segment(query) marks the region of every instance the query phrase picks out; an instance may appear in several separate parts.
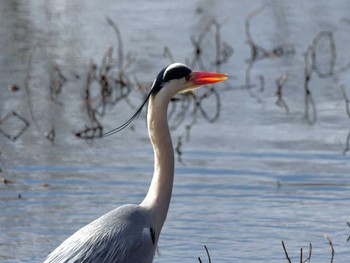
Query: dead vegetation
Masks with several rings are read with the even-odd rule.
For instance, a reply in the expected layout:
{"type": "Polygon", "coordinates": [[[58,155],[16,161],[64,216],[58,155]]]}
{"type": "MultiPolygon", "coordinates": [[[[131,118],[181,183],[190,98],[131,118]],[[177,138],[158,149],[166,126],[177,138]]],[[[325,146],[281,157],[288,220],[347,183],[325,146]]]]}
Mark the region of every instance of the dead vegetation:
{"type": "MultiPolygon", "coordinates": [[[[305,257],[303,253],[303,248],[300,248],[299,261],[299,263],[302,263],[311,262],[312,252],[312,245],[313,244],[309,243],[308,252],[306,258],[305,257]]],[[[328,242],[330,247],[330,263],[333,263],[335,252],[332,241],[331,240],[327,235],[324,235],[328,242]]],[[[285,255],[286,258],[289,263],[292,263],[292,261],[287,251],[284,241],[281,241],[282,245],[285,255]]]]}
{"type": "MultiPolygon", "coordinates": [[[[83,128],[73,127],[75,136],[80,139],[91,140],[102,137],[105,131],[103,118],[122,101],[129,105],[132,110],[134,106],[129,99],[130,94],[135,91],[146,95],[149,84],[141,82],[130,69],[135,60],[130,52],[125,52],[121,32],[118,26],[110,17],[107,21],[116,36],[117,46],[108,46],[99,64],[91,61],[86,71],[82,87],[84,108],[88,121],[83,128]]],[[[317,121],[317,108],[313,96],[312,78],[316,77],[323,79],[330,78],[347,71],[350,67],[350,62],[337,68],[337,58],[339,54],[334,36],[337,32],[338,27],[334,27],[334,30],[318,32],[304,53],[304,117],[310,125],[317,121]]],[[[189,93],[179,95],[170,102],[169,119],[172,129],[183,127],[182,135],[179,135],[176,149],[180,160],[181,158],[183,144],[189,140],[191,128],[195,125],[199,117],[212,124],[219,118],[221,109],[221,98],[214,86],[208,86],[205,92],[199,94],[189,93]],[[216,107],[209,112],[202,104],[208,101],[216,107]]],[[[191,57],[184,60],[192,67],[201,70],[208,70],[207,65],[214,67],[216,71],[221,71],[221,66],[228,62],[234,53],[234,48],[222,37],[221,30],[224,25],[214,18],[210,18],[199,33],[190,37],[192,52],[191,57]],[[206,41],[214,43],[215,48],[207,51],[206,41]],[[212,62],[204,55],[211,52],[212,62]]],[[[293,43],[288,43],[277,45],[271,48],[264,47],[251,32],[252,24],[255,17],[262,16],[266,7],[261,7],[247,15],[244,24],[247,44],[250,49],[250,57],[246,59],[245,82],[239,89],[244,89],[259,101],[252,87],[258,86],[258,92],[265,92],[265,75],[257,75],[258,83],[252,83],[252,70],[258,61],[296,55],[296,51],[293,43]]],[[[0,132],[11,141],[17,140],[28,128],[31,123],[41,135],[53,143],[57,135],[54,120],[48,128],[41,128],[35,115],[31,93],[31,76],[33,60],[38,50],[34,49],[30,54],[27,67],[27,75],[23,84],[31,120],[27,120],[14,110],[4,114],[0,121],[0,132]],[[12,135],[4,131],[6,122],[11,117],[24,125],[12,135]]],[[[58,65],[53,65],[49,72],[49,78],[48,89],[51,102],[61,107],[65,106],[60,97],[68,80],[58,65]]],[[[290,78],[286,72],[276,79],[276,105],[283,109],[288,114],[291,110],[284,95],[285,84],[290,78]]],[[[345,86],[343,83],[340,89],[346,104],[346,113],[350,119],[349,104],[345,86]]],[[[171,63],[176,60],[170,47],[164,47],[163,54],[171,63]]],[[[339,24],[346,25],[350,24],[350,19],[342,18],[339,24]]],[[[350,131],[343,154],[347,154],[349,147],[350,131]]],[[[13,84],[11,90],[16,91],[20,90],[19,85],[13,84]]],[[[236,88],[230,85],[226,90],[231,90],[236,88]]]]}

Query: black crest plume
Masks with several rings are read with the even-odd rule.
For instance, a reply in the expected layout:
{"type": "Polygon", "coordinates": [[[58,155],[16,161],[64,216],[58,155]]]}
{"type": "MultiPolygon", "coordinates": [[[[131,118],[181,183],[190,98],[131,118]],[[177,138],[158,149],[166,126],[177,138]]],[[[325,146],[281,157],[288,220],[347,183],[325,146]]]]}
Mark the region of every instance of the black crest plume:
{"type": "Polygon", "coordinates": [[[165,83],[173,79],[178,79],[186,76],[191,73],[191,69],[187,67],[180,64],[179,65],[172,68],[168,68],[172,65],[166,67],[160,71],[152,86],[150,91],[141,105],[138,109],[132,116],[132,117],[123,124],[120,126],[109,131],[104,134],[103,133],[103,137],[106,137],[119,132],[124,129],[136,118],[137,118],[148,101],[152,94],[156,94],[163,88],[164,84],[165,83]],[[164,74],[167,69],[167,71],[165,75],[164,74]]]}

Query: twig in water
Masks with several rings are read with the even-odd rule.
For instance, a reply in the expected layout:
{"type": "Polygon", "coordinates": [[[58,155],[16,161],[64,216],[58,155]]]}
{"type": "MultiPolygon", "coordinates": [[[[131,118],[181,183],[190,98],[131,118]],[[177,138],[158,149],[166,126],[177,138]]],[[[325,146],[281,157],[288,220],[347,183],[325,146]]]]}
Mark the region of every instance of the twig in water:
{"type": "MultiPolygon", "coordinates": [[[[304,263],[308,261],[310,262],[311,261],[312,249],[312,245],[310,242],[309,247],[308,259],[307,257],[304,261],[303,258],[303,251],[302,247],[300,250],[300,254],[299,259],[300,257],[300,263],[304,263]]],[[[287,259],[289,263],[293,263],[292,262],[289,256],[283,240],[281,241],[282,245],[286,258],[287,259]]]]}
{"type": "Polygon", "coordinates": [[[273,58],[280,57],[286,55],[291,55],[295,54],[295,49],[293,45],[291,44],[283,44],[275,47],[270,50],[268,50],[257,44],[254,40],[252,36],[250,31],[250,27],[251,19],[259,14],[263,11],[265,7],[263,6],[247,15],[246,19],[245,20],[245,29],[247,41],[248,44],[251,48],[251,55],[250,62],[254,62],[254,61],[266,58],[273,58]]]}
{"type": "Polygon", "coordinates": [[[13,142],[17,140],[28,128],[30,125],[30,123],[23,117],[14,111],[11,111],[0,117],[0,133],[2,134],[11,141],[13,142]],[[10,120],[11,123],[11,119],[15,119],[22,123],[23,124],[21,128],[20,128],[17,133],[16,131],[14,135],[10,134],[14,132],[12,128],[8,131],[5,130],[7,129],[1,128],[1,125],[4,125],[5,122],[9,120],[10,120]]]}
{"type": "MultiPolygon", "coordinates": [[[[36,47],[34,47],[31,52],[29,56],[27,65],[26,76],[24,83],[24,88],[30,115],[33,123],[39,133],[44,135],[47,139],[53,142],[55,135],[53,130],[50,132],[43,132],[38,123],[36,119],[34,114],[30,91],[30,85],[32,66],[33,62],[32,61],[36,51],[36,47]],[[47,135],[50,134],[50,136],[47,135]]],[[[67,79],[60,70],[56,64],[50,71],[50,81],[49,85],[50,99],[58,105],[62,105],[62,103],[58,101],[57,97],[61,93],[63,85],[66,83],[67,79]]]]}
{"type": "MultiPolygon", "coordinates": [[[[344,85],[341,85],[340,88],[342,90],[342,94],[345,101],[346,112],[350,120],[350,109],[349,104],[350,106],[350,101],[347,96],[347,94],[345,90],[344,85]]],[[[350,146],[349,147],[350,141],[350,133],[349,131],[346,141],[346,146],[343,152],[344,157],[349,150],[350,146]]]]}
{"type": "Polygon", "coordinates": [[[189,63],[192,68],[196,68],[196,64],[200,70],[206,70],[204,64],[202,60],[202,56],[203,52],[202,45],[205,38],[210,31],[213,26],[215,29],[215,42],[216,52],[215,57],[216,55],[215,61],[211,64],[214,64],[216,68],[216,71],[220,71],[220,65],[226,62],[232,55],[234,51],[232,47],[226,42],[221,40],[221,24],[217,20],[212,18],[207,23],[203,30],[200,33],[196,39],[193,35],[191,38],[191,40],[194,50],[192,61],[189,63]]]}
{"type": "Polygon", "coordinates": [[[32,60],[36,51],[36,50],[35,46],[30,53],[28,60],[26,73],[26,77],[24,83],[24,88],[26,96],[27,102],[29,108],[29,112],[34,125],[39,133],[41,133],[40,127],[39,126],[34,115],[33,108],[31,100],[30,91],[30,84],[32,65],[32,60]]]}
{"type": "Polygon", "coordinates": [[[250,57],[247,61],[247,67],[245,73],[245,85],[247,86],[247,90],[252,97],[257,98],[257,97],[252,91],[249,87],[250,87],[251,73],[253,67],[257,61],[269,58],[272,59],[283,56],[287,55],[291,55],[295,54],[295,50],[293,44],[282,44],[273,48],[270,50],[267,49],[258,44],[254,39],[250,31],[251,27],[251,20],[263,11],[265,7],[263,6],[248,14],[245,20],[246,41],[250,48],[251,52],[250,57]]]}
{"type": "Polygon", "coordinates": [[[258,76],[259,80],[259,88],[260,86],[259,91],[262,92],[263,92],[265,88],[265,79],[263,75],[260,75],[258,76]]]}
{"type": "Polygon", "coordinates": [[[219,118],[221,106],[221,102],[219,93],[212,87],[210,87],[200,96],[197,98],[195,95],[195,103],[196,105],[199,109],[202,115],[208,122],[212,123],[216,121],[219,118]],[[216,103],[215,102],[216,108],[215,113],[211,118],[207,113],[207,112],[202,106],[202,101],[205,99],[210,98],[214,94],[216,103]]]}
{"type": "Polygon", "coordinates": [[[109,24],[114,30],[116,34],[118,42],[118,60],[117,60],[119,63],[119,69],[122,69],[124,64],[124,60],[123,45],[121,34],[119,27],[117,25],[111,18],[107,17],[107,21],[109,24]]]}
{"type": "Polygon", "coordinates": [[[346,112],[350,120],[350,101],[345,90],[345,89],[344,85],[341,85],[340,88],[342,90],[342,94],[345,102],[346,112]]]}
{"type": "Polygon", "coordinates": [[[89,68],[86,78],[84,86],[84,94],[85,92],[84,103],[86,108],[87,114],[91,122],[91,127],[87,127],[83,130],[76,132],[75,131],[75,135],[79,138],[86,139],[92,139],[100,137],[102,137],[103,132],[103,128],[96,116],[97,112],[99,111],[95,108],[94,108],[92,104],[94,99],[91,96],[90,87],[92,83],[96,78],[97,65],[91,62],[89,68]]]}
{"type": "Polygon", "coordinates": [[[316,105],[314,102],[311,91],[309,88],[309,83],[311,79],[312,75],[312,67],[309,63],[309,60],[310,52],[312,52],[312,47],[309,47],[305,53],[304,56],[304,63],[305,61],[304,70],[304,81],[305,101],[305,111],[304,116],[310,125],[311,124],[315,123],[317,119],[317,114],[316,105]],[[310,118],[310,110],[309,108],[311,104],[312,110],[312,115],[310,118]]]}
{"type": "Polygon", "coordinates": [[[183,154],[181,149],[182,147],[182,136],[179,136],[178,138],[178,142],[176,148],[176,152],[178,156],[178,160],[180,163],[184,163],[182,161],[182,154],[183,154]]]}
{"type": "Polygon", "coordinates": [[[53,125],[50,130],[51,131],[45,132],[44,131],[44,136],[50,141],[53,143],[55,139],[56,133],[53,125]]]}
{"type": "Polygon", "coordinates": [[[281,241],[284,252],[287,259],[289,263],[292,263],[287,251],[283,240],[281,241]]]}
{"type": "Polygon", "coordinates": [[[63,85],[66,83],[67,79],[60,70],[58,66],[56,64],[51,71],[50,74],[50,82],[49,86],[50,94],[50,99],[54,102],[61,106],[63,105],[62,102],[58,101],[57,98],[60,93],[61,93],[63,85]]]}
{"type": "Polygon", "coordinates": [[[282,89],[284,84],[287,80],[289,75],[285,74],[279,77],[276,81],[277,88],[275,93],[277,97],[276,105],[280,106],[278,107],[282,107],[285,109],[286,113],[289,113],[289,108],[285,101],[283,97],[282,89]]]}
{"type": "Polygon", "coordinates": [[[349,131],[346,141],[346,146],[344,150],[343,151],[343,155],[345,156],[349,150],[350,148],[350,133],[349,131]]]}
{"type": "Polygon", "coordinates": [[[326,78],[331,76],[334,74],[334,70],[336,59],[336,52],[335,43],[333,35],[334,34],[330,31],[320,31],[313,40],[311,52],[312,60],[312,66],[315,73],[321,78],[326,78]],[[329,51],[329,60],[327,64],[323,61],[319,62],[318,58],[319,53],[324,54],[328,53],[323,51],[322,53],[319,50],[322,46],[322,45],[326,45],[329,51]],[[320,69],[320,65],[324,66],[325,64],[327,65],[328,64],[329,69],[324,71],[320,69]]]}
{"type": "Polygon", "coordinates": [[[194,56],[191,63],[190,62],[190,67],[195,68],[196,64],[197,65],[200,70],[205,70],[204,64],[202,61],[202,48],[201,46],[204,39],[208,32],[209,32],[213,22],[214,21],[210,20],[208,22],[196,40],[194,36],[191,37],[191,41],[194,48],[194,56]]]}
{"type": "Polygon", "coordinates": [[[312,245],[313,244],[309,243],[309,251],[308,258],[305,260],[301,262],[304,263],[307,261],[311,262],[309,261],[311,261],[312,249],[312,245]]]}
{"type": "MultiPolygon", "coordinates": [[[[337,26],[333,30],[327,31],[320,31],[314,38],[311,45],[310,45],[305,53],[304,59],[305,61],[304,86],[305,94],[305,117],[310,124],[313,124],[316,120],[317,116],[316,115],[317,112],[315,103],[312,97],[311,91],[309,88],[309,84],[313,71],[320,78],[329,78],[347,70],[350,68],[350,62],[343,66],[336,68],[337,55],[336,44],[334,38],[334,34],[337,30],[337,26]],[[311,105],[313,113],[311,117],[309,113],[310,110],[309,105],[311,105]],[[311,63],[309,63],[309,57],[311,57],[311,63]]],[[[350,119],[350,112],[348,107],[349,101],[346,96],[345,91],[341,86],[347,107],[347,113],[350,119]]],[[[350,23],[348,19],[341,19],[339,23],[350,23]]]]}
{"type": "Polygon", "coordinates": [[[89,119],[91,124],[84,129],[75,133],[76,136],[83,139],[93,139],[102,137],[103,131],[103,127],[98,117],[103,117],[106,113],[108,106],[114,106],[123,99],[132,108],[134,107],[128,99],[128,95],[131,93],[133,85],[126,72],[130,67],[134,60],[130,53],[124,56],[122,39],[119,27],[108,16],[107,19],[108,24],[112,27],[116,34],[118,42],[118,52],[117,59],[113,58],[113,47],[108,47],[99,66],[92,62],[91,61],[83,88],[85,93],[84,102],[89,119]],[[94,87],[97,82],[98,94],[92,97],[90,89],[94,87]]]}
{"type": "MultiPolygon", "coordinates": [[[[208,262],[211,263],[211,260],[209,252],[207,247],[204,245],[204,247],[206,251],[208,259],[208,262]]],[[[202,263],[202,261],[200,257],[198,257],[199,262],[202,263]]]]}
{"type": "Polygon", "coordinates": [[[256,44],[250,32],[250,27],[251,19],[262,12],[263,11],[265,7],[263,6],[259,8],[248,14],[245,20],[245,29],[247,41],[248,44],[251,48],[251,61],[255,61],[261,54],[265,54],[266,52],[266,50],[260,46],[256,44]]]}
{"type": "Polygon", "coordinates": [[[328,241],[331,248],[331,254],[332,254],[331,258],[330,263],[333,263],[334,256],[335,252],[334,249],[333,244],[330,238],[325,234],[324,237],[327,238],[328,241]]]}

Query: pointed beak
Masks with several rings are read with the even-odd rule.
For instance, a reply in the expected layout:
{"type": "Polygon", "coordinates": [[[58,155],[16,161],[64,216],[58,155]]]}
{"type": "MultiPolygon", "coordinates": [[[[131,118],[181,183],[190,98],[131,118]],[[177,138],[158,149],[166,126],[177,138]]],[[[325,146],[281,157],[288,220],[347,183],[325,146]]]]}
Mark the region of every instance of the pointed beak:
{"type": "Polygon", "coordinates": [[[191,73],[192,75],[192,83],[195,85],[202,85],[215,83],[224,81],[228,79],[228,74],[219,73],[211,72],[197,72],[195,71],[191,73]]]}

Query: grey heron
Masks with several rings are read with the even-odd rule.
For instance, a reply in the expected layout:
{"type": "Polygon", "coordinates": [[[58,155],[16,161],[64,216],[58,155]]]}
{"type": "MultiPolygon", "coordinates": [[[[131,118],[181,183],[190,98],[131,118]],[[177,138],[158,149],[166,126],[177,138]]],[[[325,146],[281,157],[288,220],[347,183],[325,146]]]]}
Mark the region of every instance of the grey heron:
{"type": "Polygon", "coordinates": [[[162,227],[166,218],[172,193],[174,173],[174,152],[167,119],[167,108],[172,97],[178,93],[197,88],[204,85],[223,81],[227,79],[227,74],[208,72],[199,72],[193,71],[186,65],[179,63],[175,63],[166,67],[160,72],[155,80],[147,97],[133,116],[121,126],[103,135],[108,136],[120,131],[129,125],[133,119],[137,117],[148,101],[147,124],[148,132],[154,151],[154,174],[147,195],[139,205],[128,204],[117,208],[102,216],[79,230],[67,239],[48,256],[44,263],[82,262],[87,263],[151,263],[153,259],[162,227]]]}

